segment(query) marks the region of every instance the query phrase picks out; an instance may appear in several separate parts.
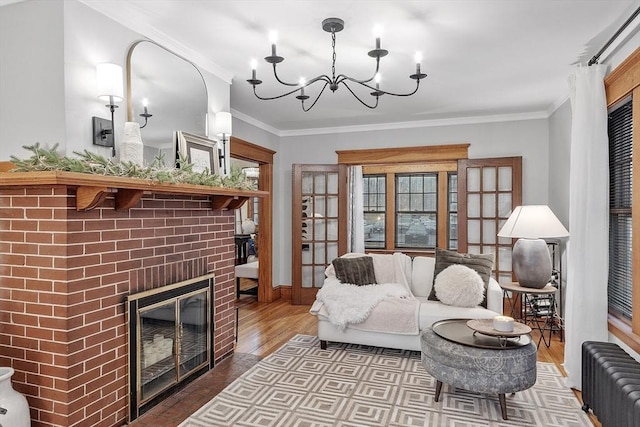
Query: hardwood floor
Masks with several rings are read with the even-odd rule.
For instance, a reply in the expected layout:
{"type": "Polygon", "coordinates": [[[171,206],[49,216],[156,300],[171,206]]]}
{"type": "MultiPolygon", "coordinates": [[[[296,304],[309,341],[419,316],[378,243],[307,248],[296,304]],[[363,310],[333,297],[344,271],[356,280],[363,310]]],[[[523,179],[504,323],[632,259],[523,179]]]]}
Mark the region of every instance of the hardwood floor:
{"type": "MultiPolygon", "coordinates": [[[[237,303],[239,310],[239,327],[238,340],[234,355],[217,364],[214,369],[189,384],[183,389],[130,424],[133,427],[172,427],[177,425],[216,395],[243,373],[256,363],[283,345],[296,334],[316,335],[316,318],[310,314],[308,305],[296,306],[285,300],[279,300],[272,303],[258,303],[255,297],[242,294],[237,303]]],[[[550,348],[541,343],[538,349],[538,361],[553,363],[564,373],[562,366],[564,355],[564,344],[557,333],[552,336],[550,348]]],[[[533,338],[537,344],[539,336],[534,330],[533,338]]],[[[599,423],[591,416],[594,426],[600,427],[599,423]]]]}

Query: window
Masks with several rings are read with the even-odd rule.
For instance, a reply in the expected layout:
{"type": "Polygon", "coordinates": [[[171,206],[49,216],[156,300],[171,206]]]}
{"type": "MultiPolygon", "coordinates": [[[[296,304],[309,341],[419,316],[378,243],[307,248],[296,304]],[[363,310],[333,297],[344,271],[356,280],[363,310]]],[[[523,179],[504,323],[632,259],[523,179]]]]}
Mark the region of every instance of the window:
{"type": "Polygon", "coordinates": [[[609,261],[608,298],[609,310],[619,316],[630,321],[632,320],[632,206],[632,123],[632,100],[628,99],[610,112],[608,122],[609,146],[610,189],[609,240],[609,261]]]}
{"type": "Polygon", "coordinates": [[[457,228],[458,224],[458,216],[457,211],[458,211],[457,174],[455,173],[449,173],[448,176],[449,183],[448,184],[449,191],[448,198],[448,236],[449,240],[448,245],[450,249],[454,250],[458,248],[458,232],[457,228]]]}
{"type": "Polygon", "coordinates": [[[364,214],[364,232],[365,244],[367,248],[385,248],[385,217],[386,195],[386,175],[369,175],[363,177],[363,188],[364,196],[363,200],[364,214]]]}
{"type": "Polygon", "coordinates": [[[457,174],[449,170],[457,167],[453,163],[442,170],[444,164],[368,166],[363,167],[364,189],[365,249],[405,250],[433,250],[438,246],[453,249],[457,248],[457,174]]]}
{"type": "Polygon", "coordinates": [[[435,172],[425,174],[396,174],[396,208],[395,247],[400,248],[423,248],[433,249],[436,245],[437,205],[437,182],[438,176],[435,172]]]}
{"type": "Polygon", "coordinates": [[[605,84],[609,114],[608,128],[609,133],[610,197],[609,253],[608,303],[609,309],[609,331],[637,352],[640,352],[640,267],[640,231],[640,174],[633,174],[633,163],[640,162],[640,144],[638,138],[640,131],[640,47],[606,77],[605,84]]]}

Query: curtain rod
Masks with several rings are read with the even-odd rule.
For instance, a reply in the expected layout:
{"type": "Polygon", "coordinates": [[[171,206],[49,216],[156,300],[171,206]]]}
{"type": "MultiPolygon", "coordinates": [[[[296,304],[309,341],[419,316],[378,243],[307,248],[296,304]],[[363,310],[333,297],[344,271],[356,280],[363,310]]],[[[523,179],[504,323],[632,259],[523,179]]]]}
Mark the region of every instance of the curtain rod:
{"type": "Polygon", "coordinates": [[[599,58],[604,52],[616,39],[627,27],[640,13],[640,7],[638,7],[633,13],[622,25],[616,32],[598,52],[598,53],[591,58],[588,63],[588,67],[598,62],[599,58]]]}

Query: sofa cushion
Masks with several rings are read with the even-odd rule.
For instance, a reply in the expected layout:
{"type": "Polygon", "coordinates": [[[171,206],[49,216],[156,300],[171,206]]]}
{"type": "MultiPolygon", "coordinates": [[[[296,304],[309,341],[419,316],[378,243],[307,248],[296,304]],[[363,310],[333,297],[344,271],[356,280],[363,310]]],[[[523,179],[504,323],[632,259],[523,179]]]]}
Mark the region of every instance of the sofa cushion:
{"type": "Polygon", "coordinates": [[[332,261],[335,271],[337,279],[341,282],[344,283],[354,284],[360,286],[373,284],[377,284],[377,283],[374,271],[373,261],[370,256],[363,256],[365,257],[347,258],[337,258],[332,261]]]}
{"type": "Polygon", "coordinates": [[[424,256],[417,256],[413,258],[411,274],[411,289],[414,296],[421,297],[429,297],[434,281],[434,276],[435,258],[424,256]]]}
{"type": "Polygon", "coordinates": [[[482,279],[476,271],[470,268],[460,264],[455,264],[444,269],[435,279],[434,288],[437,298],[446,305],[462,307],[474,307],[479,305],[483,301],[485,291],[482,279]]]}
{"type": "MultiPolygon", "coordinates": [[[[328,278],[335,278],[336,276],[335,267],[334,269],[333,263],[330,263],[325,270],[325,276],[328,278]]],[[[340,258],[350,258],[365,257],[369,257],[370,255],[362,253],[348,253],[341,255],[340,258]]]]}
{"type": "MultiPolygon", "coordinates": [[[[467,254],[436,248],[436,257],[434,273],[434,279],[438,274],[451,265],[457,264],[461,264],[473,269],[479,274],[483,281],[485,289],[485,296],[491,274],[494,260],[494,254],[467,254]]],[[[433,287],[428,299],[438,301],[434,288],[433,287]]],[[[481,303],[481,307],[486,307],[486,296],[481,303]]]]}

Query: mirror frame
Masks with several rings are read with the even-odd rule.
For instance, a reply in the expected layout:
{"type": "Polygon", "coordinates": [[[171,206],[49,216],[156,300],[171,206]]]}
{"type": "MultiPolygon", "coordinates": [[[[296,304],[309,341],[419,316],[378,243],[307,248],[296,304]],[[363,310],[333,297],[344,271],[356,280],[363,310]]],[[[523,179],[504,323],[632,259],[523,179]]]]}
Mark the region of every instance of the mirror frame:
{"type": "MultiPolygon", "coordinates": [[[[137,46],[143,43],[150,43],[160,48],[170,54],[184,61],[192,66],[201,78],[204,88],[206,100],[205,111],[205,124],[204,135],[200,135],[205,138],[208,138],[209,128],[208,120],[209,118],[209,96],[206,81],[202,73],[195,63],[176,53],[166,48],[153,40],[144,39],[133,42],[127,51],[126,64],[127,103],[127,121],[137,121],[133,116],[133,107],[132,92],[131,75],[132,77],[131,62],[132,56],[134,51],[137,46]]],[[[167,140],[171,139],[173,135],[169,134],[167,140]]],[[[173,132],[180,130],[181,129],[173,129],[173,132]]]]}

